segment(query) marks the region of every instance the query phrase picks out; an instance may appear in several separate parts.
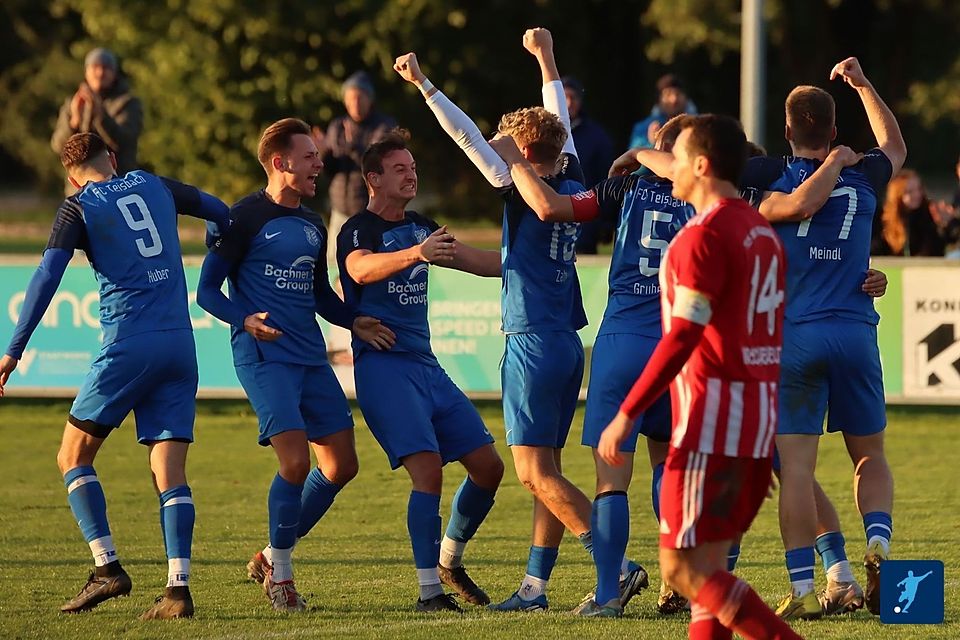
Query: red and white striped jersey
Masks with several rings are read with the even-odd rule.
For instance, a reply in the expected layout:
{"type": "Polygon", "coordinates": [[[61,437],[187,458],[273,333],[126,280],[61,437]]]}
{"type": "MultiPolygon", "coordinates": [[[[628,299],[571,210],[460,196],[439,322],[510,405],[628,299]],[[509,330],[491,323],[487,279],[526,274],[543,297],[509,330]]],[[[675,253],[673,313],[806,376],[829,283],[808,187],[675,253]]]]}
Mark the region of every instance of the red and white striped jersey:
{"type": "Polygon", "coordinates": [[[741,199],[724,199],[686,224],[670,246],[660,273],[664,330],[668,332],[672,318],[682,318],[706,326],[700,342],[670,387],[674,420],[671,444],[675,447],[709,454],[754,458],[771,457],[777,422],[777,387],[779,379],[784,302],[785,264],[782,246],[771,226],[756,210],[741,199]]]}

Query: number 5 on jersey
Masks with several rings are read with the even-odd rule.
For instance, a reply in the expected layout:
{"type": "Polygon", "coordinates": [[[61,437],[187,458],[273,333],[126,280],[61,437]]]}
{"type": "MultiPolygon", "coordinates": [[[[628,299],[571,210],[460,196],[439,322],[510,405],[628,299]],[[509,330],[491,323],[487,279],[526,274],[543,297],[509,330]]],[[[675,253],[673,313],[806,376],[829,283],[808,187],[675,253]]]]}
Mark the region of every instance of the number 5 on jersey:
{"type": "Polygon", "coordinates": [[[116,203],[128,227],[134,231],[148,231],[151,244],[147,245],[143,238],[136,238],[136,245],[141,255],[148,258],[159,255],[163,251],[162,243],[159,233],[146,203],[140,195],[132,194],[118,199],[116,203]],[[140,219],[135,219],[131,206],[132,205],[139,211],[140,219]]]}
{"type": "Polygon", "coordinates": [[[776,327],[776,310],[784,302],[784,291],[778,288],[778,277],[779,261],[778,256],[774,255],[771,260],[763,280],[762,287],[760,287],[760,277],[761,269],[760,256],[756,255],[754,261],[754,267],[751,279],[751,287],[747,313],[747,329],[749,334],[753,334],[756,316],[767,313],[767,329],[769,335],[773,335],[776,327]]]}

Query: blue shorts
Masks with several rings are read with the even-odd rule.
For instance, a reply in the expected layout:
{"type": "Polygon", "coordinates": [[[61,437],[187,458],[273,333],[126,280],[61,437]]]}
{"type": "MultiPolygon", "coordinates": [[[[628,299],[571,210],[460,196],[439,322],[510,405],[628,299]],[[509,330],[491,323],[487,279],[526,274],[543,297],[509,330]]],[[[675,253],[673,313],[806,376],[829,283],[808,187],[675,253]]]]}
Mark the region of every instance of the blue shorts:
{"type": "Polygon", "coordinates": [[[147,444],[157,441],[172,440],[192,442],[198,377],[196,352],[192,329],[147,332],[127,337],[104,346],[87,374],[70,411],[69,423],[96,437],[104,438],[121,424],[128,414],[134,412],[138,443],[147,444]]]}
{"type": "Polygon", "coordinates": [[[827,429],[857,436],[873,435],[886,427],[885,402],[876,326],[863,322],[833,318],[802,323],[784,323],[784,341],[781,362],[781,381],[779,395],[779,434],[796,434],[819,435],[823,433],[824,417],[828,410],[827,429]]]}
{"type": "Polygon", "coordinates": [[[562,448],[565,443],[577,405],[584,367],[584,352],[579,336],[574,332],[558,332],[508,334],[501,369],[501,380],[507,445],[517,445],[562,448]]]}
{"type": "Polygon", "coordinates": [[[476,449],[494,442],[475,407],[438,364],[425,362],[410,354],[367,351],[356,360],[354,366],[357,400],[370,430],[386,454],[392,469],[397,469],[405,456],[423,452],[439,453],[444,464],[458,460],[476,449]]]}
{"type": "Polygon", "coordinates": [[[310,441],[353,427],[352,412],[337,378],[330,366],[326,363],[314,366],[275,361],[266,361],[236,366],[237,376],[259,420],[259,445],[268,446],[272,437],[286,431],[303,430],[310,441]]]}
{"type": "MultiPolygon", "coordinates": [[[[582,444],[597,449],[603,431],[616,415],[622,403],[646,365],[660,339],[630,334],[607,334],[598,336],[592,350],[590,377],[587,395],[582,444]]],[[[666,392],[658,398],[646,412],[638,416],[631,434],[621,447],[623,452],[635,452],[638,436],[642,434],[655,441],[663,443],[669,442],[671,434],[671,415],[670,394],[666,392]]]]}

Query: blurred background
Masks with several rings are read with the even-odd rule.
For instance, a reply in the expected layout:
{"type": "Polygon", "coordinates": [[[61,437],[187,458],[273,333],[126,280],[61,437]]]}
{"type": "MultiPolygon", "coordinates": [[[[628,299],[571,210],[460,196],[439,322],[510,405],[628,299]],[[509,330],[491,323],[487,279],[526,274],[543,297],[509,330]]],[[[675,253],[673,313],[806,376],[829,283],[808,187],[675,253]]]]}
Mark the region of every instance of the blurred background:
{"type": "MultiPolygon", "coordinates": [[[[143,119],[136,159],[143,168],[199,186],[230,202],[260,187],[264,177],[254,155],[259,132],[274,119],[295,115],[325,130],[332,119],[344,115],[342,84],[354,71],[366,70],[376,93],[375,108],[411,131],[422,184],[416,207],[440,218],[493,226],[502,215],[499,200],[440,129],[419,95],[390,69],[396,55],[416,50],[426,75],[490,133],[503,112],[540,102],[538,66],[519,43],[526,27],[545,26],[552,30],[560,72],[576,76],[582,86],[583,111],[607,133],[614,156],[626,150],[634,124],[647,118],[658,100],[657,79],[669,71],[682,78],[684,92],[700,112],[739,113],[740,0],[599,0],[450,2],[446,0],[342,0],[337,2],[226,0],[171,0],[117,3],[105,0],[3,0],[0,24],[0,221],[5,250],[15,247],[39,215],[48,224],[63,188],[63,174],[50,143],[59,111],[84,78],[84,57],[97,46],[115,53],[120,73],[142,105],[143,119]]],[[[854,92],[827,77],[832,64],[851,54],[859,57],[867,74],[900,119],[910,152],[906,165],[918,171],[932,196],[949,199],[956,186],[960,133],[960,3],[948,0],[766,0],[767,41],[766,147],[771,154],[784,154],[782,102],[790,88],[803,82],[828,88],[837,100],[839,142],[861,150],[873,145],[865,115],[854,92]]],[[[330,209],[325,182],[311,206],[325,215],[330,209]]]]}

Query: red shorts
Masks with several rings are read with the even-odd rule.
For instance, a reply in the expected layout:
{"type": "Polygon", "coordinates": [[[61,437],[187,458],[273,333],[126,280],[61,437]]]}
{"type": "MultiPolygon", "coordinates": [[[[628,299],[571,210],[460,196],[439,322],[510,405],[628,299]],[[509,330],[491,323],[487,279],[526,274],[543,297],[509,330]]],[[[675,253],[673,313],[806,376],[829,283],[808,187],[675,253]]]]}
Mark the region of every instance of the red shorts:
{"type": "Polygon", "coordinates": [[[747,531],[767,494],[772,474],[772,458],[759,459],[706,454],[677,448],[671,446],[665,464],[661,487],[660,507],[661,511],[660,547],[672,549],[692,548],[710,542],[734,539],[747,531]]]}

